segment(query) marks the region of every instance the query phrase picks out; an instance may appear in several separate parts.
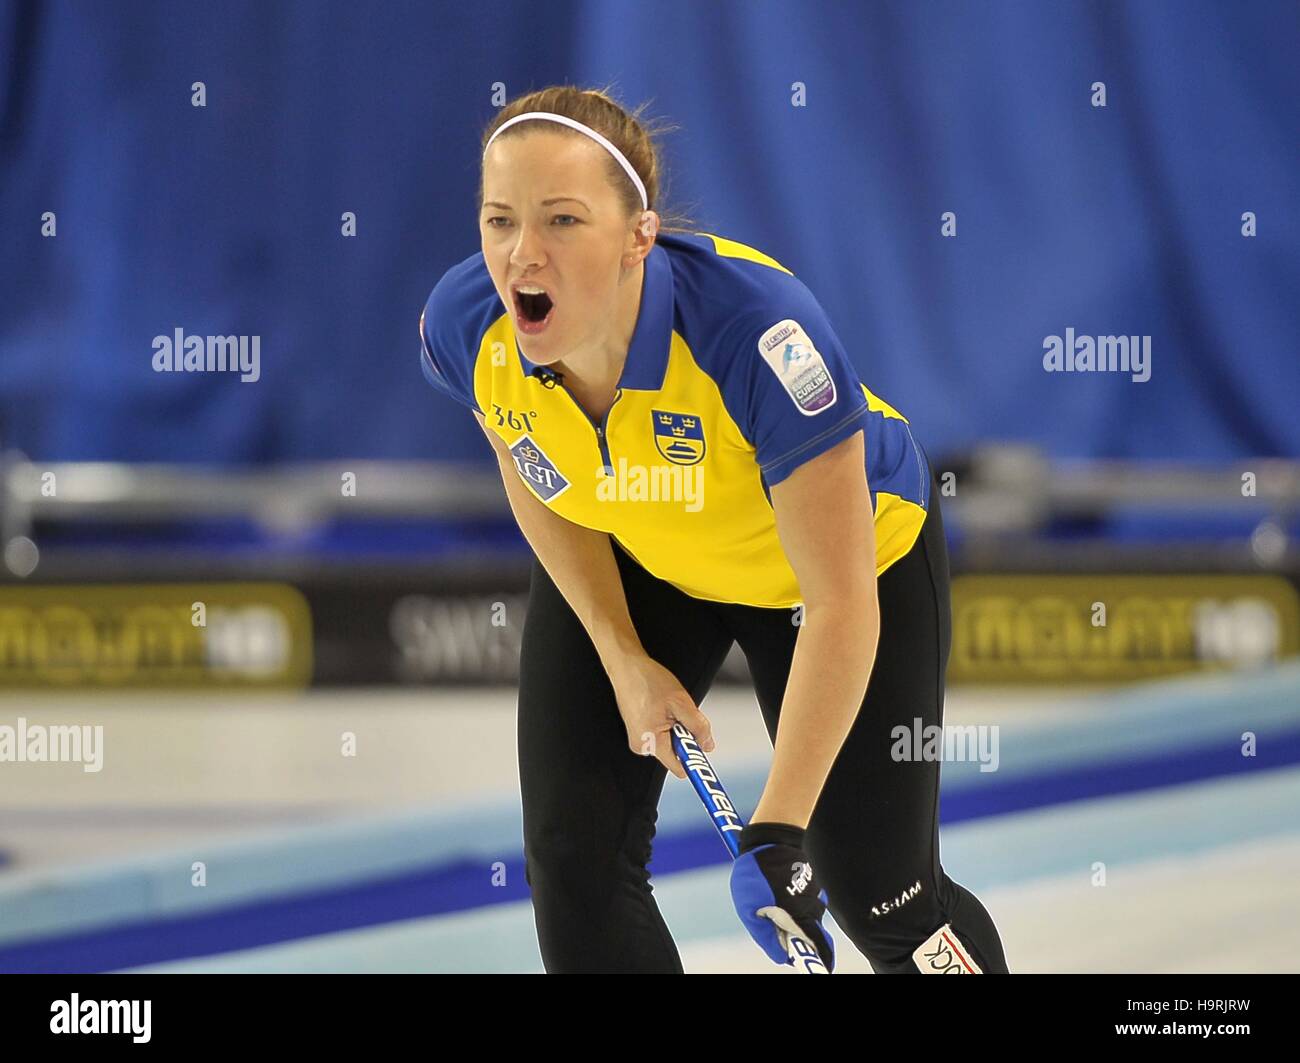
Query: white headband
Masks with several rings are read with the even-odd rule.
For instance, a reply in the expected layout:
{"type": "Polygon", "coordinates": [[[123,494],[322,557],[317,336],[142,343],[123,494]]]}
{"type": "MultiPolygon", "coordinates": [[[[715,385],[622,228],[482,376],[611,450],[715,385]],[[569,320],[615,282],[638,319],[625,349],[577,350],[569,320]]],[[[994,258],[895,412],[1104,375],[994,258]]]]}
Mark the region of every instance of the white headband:
{"type": "Polygon", "coordinates": [[[539,119],[557,122],[582,133],[598,143],[612,155],[635,185],[640,195],[644,209],[648,209],[648,201],[644,184],[626,158],[613,143],[596,131],[573,119],[563,115],[547,112],[527,112],[509,119],[496,129],[484,148],[484,156],[494,140],[505,130],[517,123],[531,119],[539,119]]]}

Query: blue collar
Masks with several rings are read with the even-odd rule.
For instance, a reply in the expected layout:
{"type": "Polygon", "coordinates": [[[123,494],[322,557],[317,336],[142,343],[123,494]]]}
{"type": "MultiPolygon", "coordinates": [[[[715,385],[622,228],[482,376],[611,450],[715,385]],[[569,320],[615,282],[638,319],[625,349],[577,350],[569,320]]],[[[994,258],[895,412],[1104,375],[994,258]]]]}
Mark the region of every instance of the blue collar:
{"type": "MultiPolygon", "coordinates": [[[[657,391],[662,387],[668,361],[674,317],[673,274],[667,251],[657,243],[644,261],[644,277],[637,320],[618,387],[636,390],[657,391]]],[[[537,366],[525,357],[516,340],[516,352],[524,375],[531,375],[537,366]]]]}

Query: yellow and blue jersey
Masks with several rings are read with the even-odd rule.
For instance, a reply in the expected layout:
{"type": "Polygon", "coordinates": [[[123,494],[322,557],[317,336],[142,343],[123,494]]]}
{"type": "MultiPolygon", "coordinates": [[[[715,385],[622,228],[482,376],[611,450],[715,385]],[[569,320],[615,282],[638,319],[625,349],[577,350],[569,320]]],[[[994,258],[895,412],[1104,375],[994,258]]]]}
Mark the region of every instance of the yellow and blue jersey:
{"type": "Polygon", "coordinates": [[[422,369],[433,386],[479,413],[508,447],[522,480],[545,505],[578,525],[606,532],[646,570],[696,598],[767,607],[789,607],[801,601],[799,587],[777,536],[769,490],[806,462],[863,429],[867,478],[874,512],[878,574],[908,552],[918,536],[929,502],[930,470],[905,417],[862,385],[827,317],[807,287],[782,265],[751,247],[713,235],[662,233],[646,258],[639,315],[613,404],[601,422],[594,422],[552,374],[530,362],[518,348],[510,314],[502,304],[480,252],[449,269],[432,291],[421,317],[422,369]]]}

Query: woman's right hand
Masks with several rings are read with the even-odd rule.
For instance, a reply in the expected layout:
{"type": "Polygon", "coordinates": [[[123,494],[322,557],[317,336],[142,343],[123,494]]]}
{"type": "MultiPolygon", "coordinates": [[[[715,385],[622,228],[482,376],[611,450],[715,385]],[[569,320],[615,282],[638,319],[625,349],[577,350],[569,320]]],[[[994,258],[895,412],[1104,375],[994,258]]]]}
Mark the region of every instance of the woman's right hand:
{"type": "Polygon", "coordinates": [[[676,721],[687,727],[705,752],[711,752],[715,746],[709,721],[698,708],[689,694],[670,671],[648,656],[639,655],[624,659],[611,677],[619,709],[627,730],[629,749],[640,755],[653,755],[675,776],[685,780],[686,774],[672,746],[671,730],[676,721]]]}

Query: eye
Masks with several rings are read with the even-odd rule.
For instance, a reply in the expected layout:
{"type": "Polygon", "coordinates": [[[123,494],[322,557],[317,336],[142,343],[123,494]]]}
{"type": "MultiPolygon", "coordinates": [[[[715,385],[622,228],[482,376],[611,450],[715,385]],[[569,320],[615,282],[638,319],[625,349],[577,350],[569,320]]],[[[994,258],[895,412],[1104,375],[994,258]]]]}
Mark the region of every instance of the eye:
{"type": "Polygon", "coordinates": [[[503,227],[492,224],[497,221],[504,221],[508,222],[508,219],[503,216],[493,216],[485,219],[485,224],[489,227],[503,227]]]}
{"type": "MultiPolygon", "coordinates": [[[[581,221],[574,216],[566,214],[554,215],[553,221],[558,221],[561,219],[567,219],[575,224],[579,223],[581,221]]],[[[573,227],[569,225],[563,225],[560,227],[573,227]]]]}

